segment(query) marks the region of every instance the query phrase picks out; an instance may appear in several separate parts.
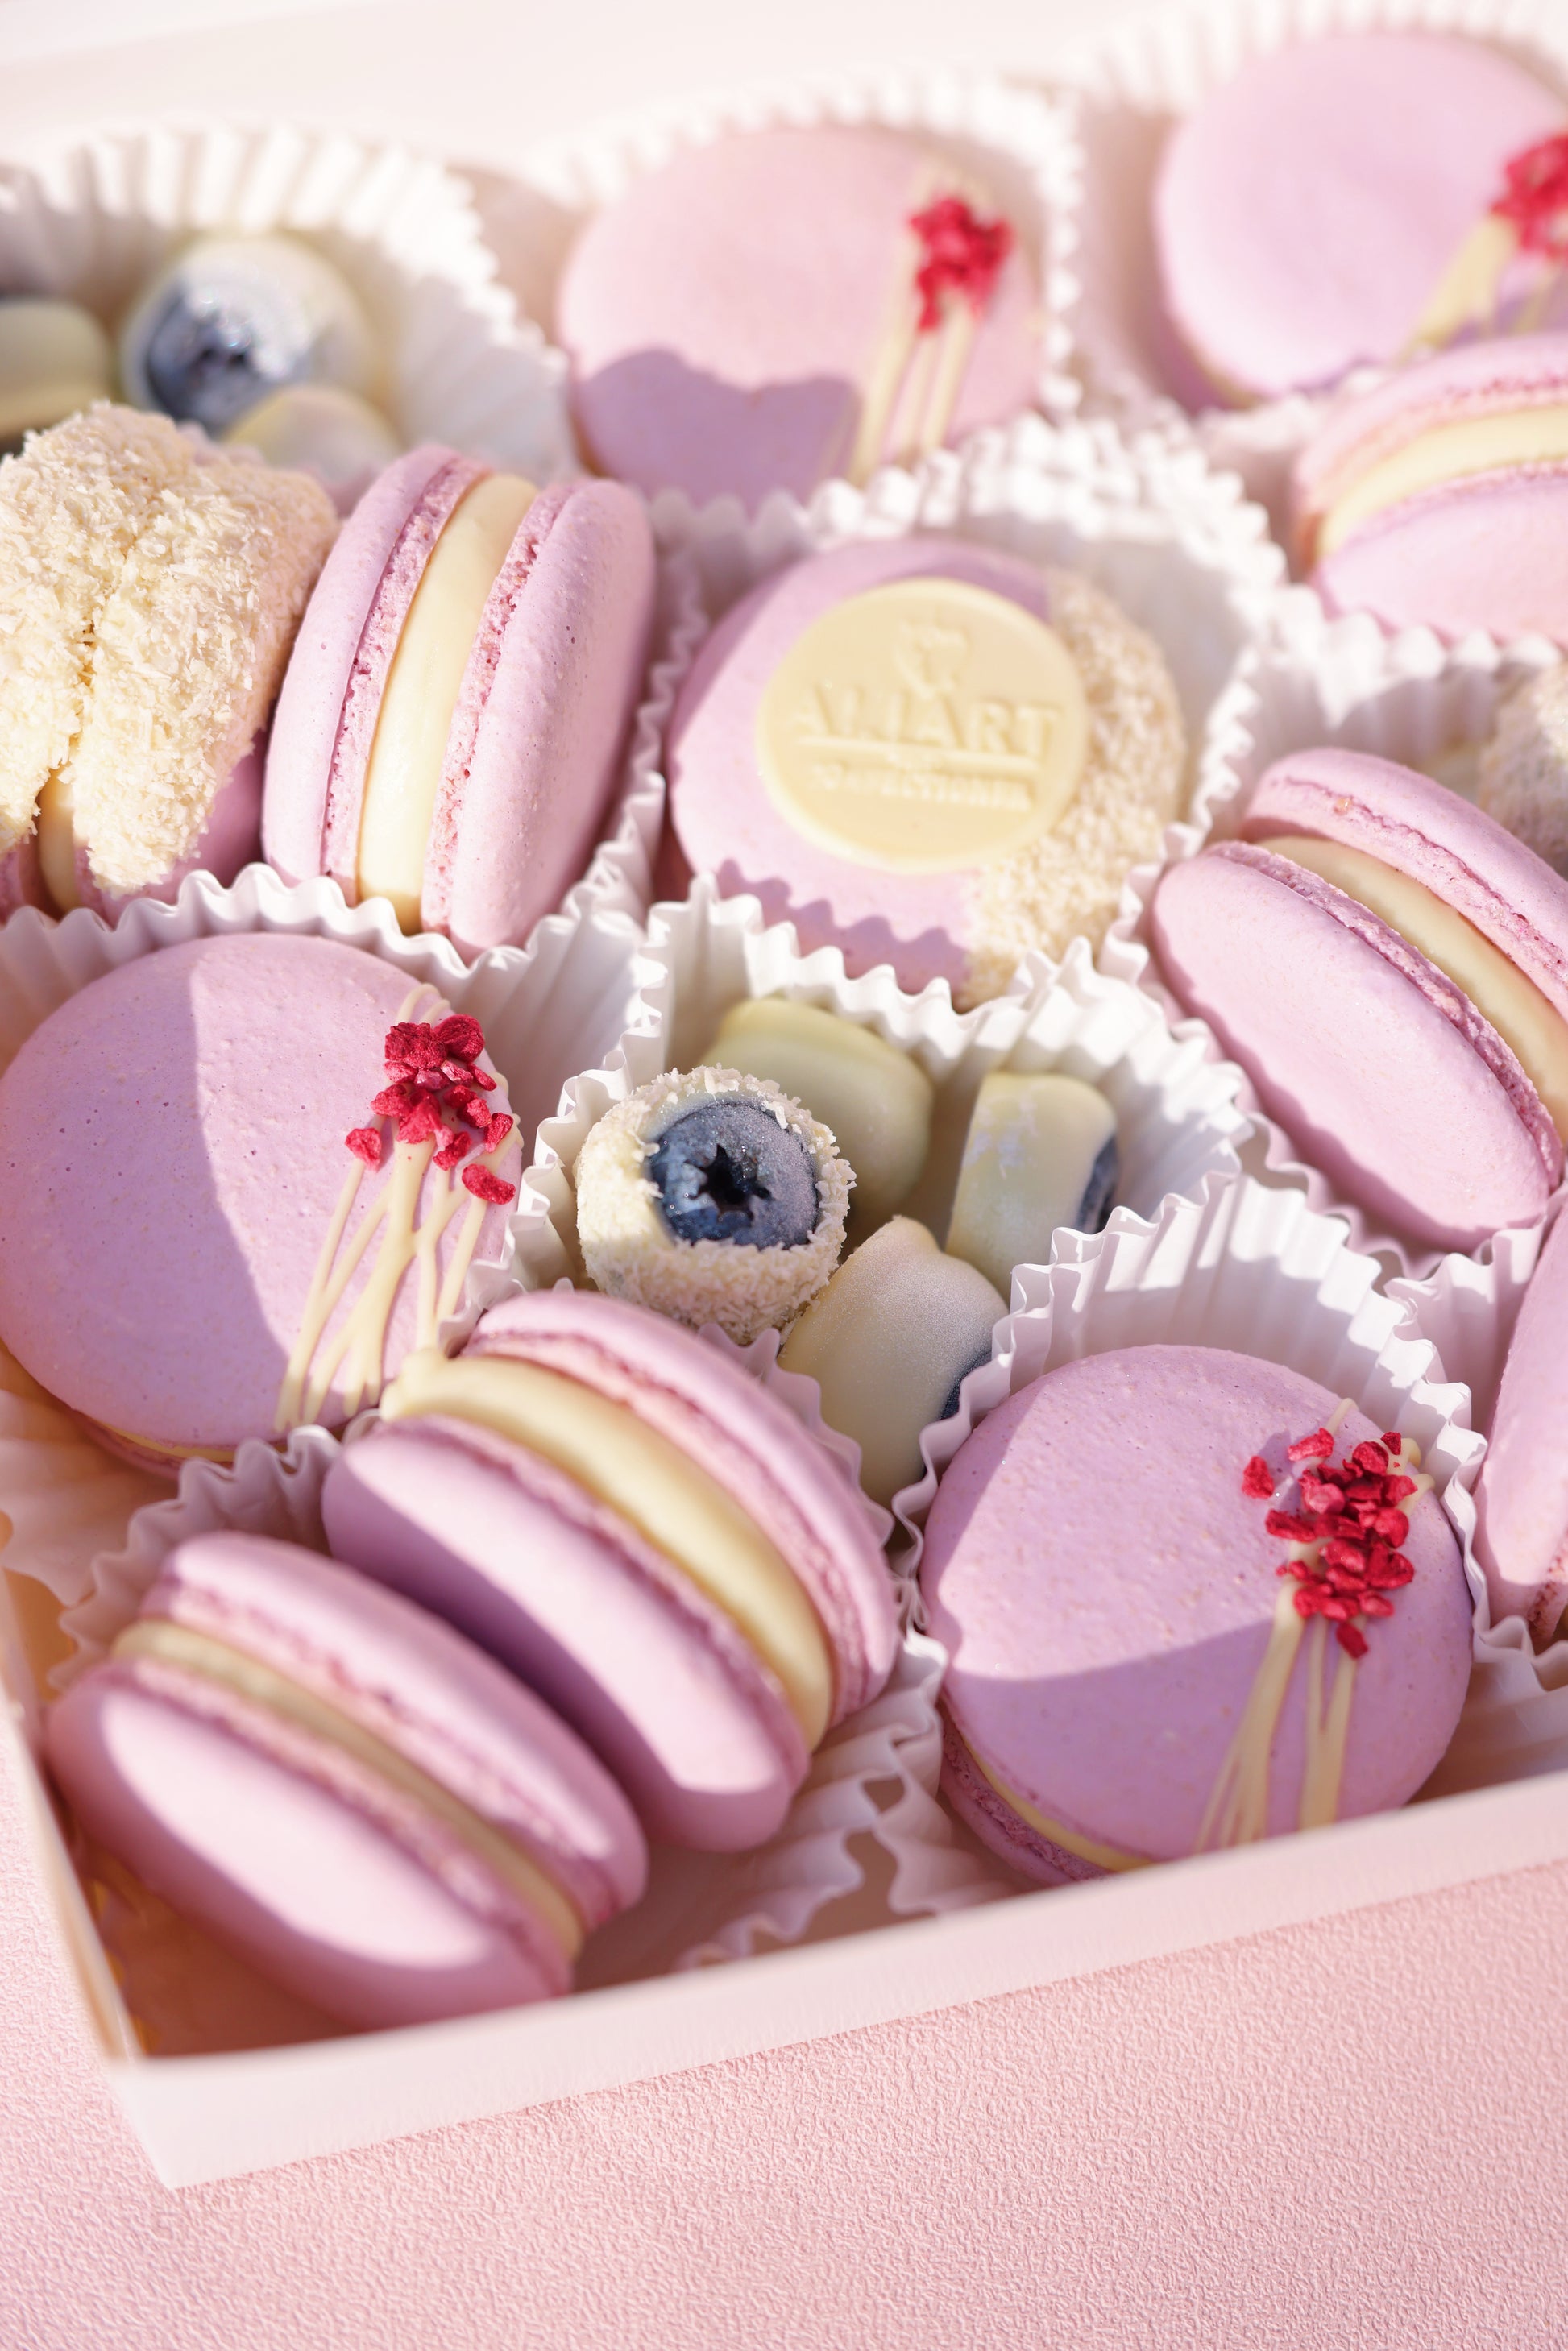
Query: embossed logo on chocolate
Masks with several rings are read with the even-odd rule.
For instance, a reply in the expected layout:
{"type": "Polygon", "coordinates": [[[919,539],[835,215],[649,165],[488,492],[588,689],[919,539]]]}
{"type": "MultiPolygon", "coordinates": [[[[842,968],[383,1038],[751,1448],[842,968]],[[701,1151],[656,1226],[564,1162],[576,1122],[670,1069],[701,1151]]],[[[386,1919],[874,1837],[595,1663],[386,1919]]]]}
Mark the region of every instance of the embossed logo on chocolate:
{"type": "Polygon", "coordinates": [[[1037,617],[1004,597],[966,583],[928,578],[898,580],[841,602],[805,629],[767,683],[758,709],[756,752],[772,801],[794,828],[826,851],[854,862],[893,872],[936,872],[989,863],[1011,853],[1055,824],[1072,799],[1086,754],[1090,722],[1082,680],[1063,640],[1037,617]]]}

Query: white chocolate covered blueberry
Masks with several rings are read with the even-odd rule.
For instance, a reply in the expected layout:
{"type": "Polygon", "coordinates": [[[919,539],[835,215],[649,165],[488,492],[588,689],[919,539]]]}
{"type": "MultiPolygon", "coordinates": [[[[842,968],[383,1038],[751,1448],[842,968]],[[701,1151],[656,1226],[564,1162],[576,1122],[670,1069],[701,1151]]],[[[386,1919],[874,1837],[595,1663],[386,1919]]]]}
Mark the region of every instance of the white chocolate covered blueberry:
{"type": "Polygon", "coordinates": [[[1108,1217],[1119,1171],[1115,1116],[1104,1096],[1083,1081],[1058,1072],[1020,1073],[997,1070],[983,1081],[971,1117],[946,1238],[947,1250],[980,1270],[1004,1295],[1010,1294],[1011,1273],[1019,1264],[1048,1262],[1052,1232],[1063,1226],[1084,1233],[1101,1230],[1108,1217]]]}
{"type": "Polygon", "coordinates": [[[269,394],[288,384],[324,383],[368,393],[377,372],[373,332],[358,296],[329,261],[308,244],[285,235],[203,237],[187,247],[146,289],[120,330],[120,372],[127,395],[137,406],[158,410],[221,435],[269,394]]]}
{"type": "Polygon", "coordinates": [[[576,1167],[578,1235],[585,1269],[595,1287],[699,1329],[713,1322],[743,1346],[768,1327],[785,1328],[829,1279],[842,1247],[852,1170],[838,1152],[832,1134],[775,1084],[732,1068],[702,1066],[688,1073],[667,1073],[639,1089],[600,1119],[583,1144],[576,1167]]]}
{"type": "Polygon", "coordinates": [[[812,1006],[778,997],[744,1001],[727,1014],[705,1059],[771,1080],[831,1129],[855,1173],[856,1228],[866,1231],[897,1211],[920,1176],[929,1146],[934,1088],[918,1062],[871,1029],[812,1006]]]}
{"type": "Polygon", "coordinates": [[[848,1258],[789,1334],[779,1356],[781,1366],[818,1380],[825,1421],[861,1447],[861,1481],[866,1492],[883,1504],[923,1474],[918,1438],[923,1428],[956,1411],[963,1376],[990,1357],[993,1326],[1008,1311],[1005,1300],[974,1267],[940,1250],[924,1225],[895,1216],[848,1258]]]}

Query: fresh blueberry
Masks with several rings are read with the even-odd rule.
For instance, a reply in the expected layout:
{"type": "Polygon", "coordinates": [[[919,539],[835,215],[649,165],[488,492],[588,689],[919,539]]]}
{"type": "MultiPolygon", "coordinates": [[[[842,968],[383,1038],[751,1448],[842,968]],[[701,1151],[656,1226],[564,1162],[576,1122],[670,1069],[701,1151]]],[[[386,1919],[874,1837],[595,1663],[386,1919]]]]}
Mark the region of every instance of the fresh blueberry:
{"type": "Polygon", "coordinates": [[[1104,1228],[1113,1207],[1114,1192],[1119,1177],[1119,1155],[1116,1137],[1113,1131],[1098,1154],[1086,1184],[1074,1223],[1074,1229],[1092,1234],[1104,1228]]]}
{"type": "Polygon", "coordinates": [[[991,1360],[991,1350],[988,1343],[960,1368],[956,1375],[940,1411],[936,1416],[938,1420],[944,1420],[955,1415],[958,1409],[960,1390],[964,1380],[970,1373],[991,1360]]]}
{"type": "Polygon", "coordinates": [[[719,1240],[753,1248],[803,1246],[816,1230],[820,1202],[810,1156],[802,1140],[764,1107],[744,1097],[721,1097],[703,1102],[674,1121],[658,1140],[647,1162],[666,1225],[679,1241],[719,1240]]]}

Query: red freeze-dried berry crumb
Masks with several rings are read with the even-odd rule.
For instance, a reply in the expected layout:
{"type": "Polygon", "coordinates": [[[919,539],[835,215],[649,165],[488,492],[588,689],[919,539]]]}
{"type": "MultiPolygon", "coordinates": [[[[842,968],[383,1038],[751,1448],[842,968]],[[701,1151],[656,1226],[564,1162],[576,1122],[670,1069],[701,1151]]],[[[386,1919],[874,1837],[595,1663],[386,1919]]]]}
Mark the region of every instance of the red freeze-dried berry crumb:
{"type": "Polygon", "coordinates": [[[1521,250],[1543,256],[1558,264],[1568,260],[1568,133],[1560,132],[1542,140],[1511,159],[1504,167],[1505,191],[1491,205],[1491,212],[1513,224],[1521,250]]]}
{"type": "Polygon", "coordinates": [[[910,216],[908,223],[922,245],[922,259],[915,279],[921,304],[918,326],[920,333],[931,332],[941,325],[947,294],[966,298],[977,316],[982,315],[992,297],[998,277],[1014,246],[1014,232],[1006,219],[982,220],[963,197],[948,194],[910,216]]]}
{"type": "Polygon", "coordinates": [[[477,1198],[488,1204],[498,1206],[509,1202],[516,1195],[516,1186],[505,1183],[492,1171],[478,1165],[472,1165],[465,1168],[461,1180],[465,1187],[477,1198]]]}
{"type": "MultiPolygon", "coordinates": [[[[1293,1604],[1304,1619],[1318,1615],[1333,1624],[1340,1646],[1354,1658],[1365,1655],[1367,1643],[1355,1619],[1383,1619],[1395,1613],[1388,1594],[1413,1581],[1414,1565],[1397,1547],[1409,1534],[1408,1516],[1399,1506],[1416,1491],[1414,1479],[1389,1465],[1401,1459],[1403,1446],[1396,1433],[1359,1443],[1344,1461],[1333,1463],[1333,1437],[1324,1427],[1289,1447],[1288,1459],[1300,1466],[1300,1509],[1270,1509],[1265,1519],[1265,1531],[1277,1539],[1312,1547],[1306,1557],[1285,1560],[1275,1572],[1298,1583],[1293,1604]]],[[[1253,1499],[1272,1499],[1272,1483],[1261,1457],[1252,1456],[1243,1470],[1242,1491],[1253,1499]]]]}
{"type": "MultiPolygon", "coordinates": [[[[497,1087],[497,1078],[476,1065],[486,1045],[480,1024],[470,1016],[452,1013],[436,1024],[400,1021],[387,1030],[383,1049],[386,1076],[392,1081],[371,1099],[373,1116],[394,1123],[398,1142],[412,1144],[438,1141],[434,1165],[446,1172],[457,1167],[477,1147],[493,1152],[515,1123],[509,1113],[491,1113],[483,1098],[497,1087]]],[[[517,1190],[488,1170],[472,1165],[464,1170],[463,1183],[477,1197],[498,1206],[514,1197],[517,1190]]],[[[380,1168],[384,1159],[384,1136],[382,1128],[369,1125],[352,1130],[346,1138],[348,1149],[371,1167],[380,1168]]]]}

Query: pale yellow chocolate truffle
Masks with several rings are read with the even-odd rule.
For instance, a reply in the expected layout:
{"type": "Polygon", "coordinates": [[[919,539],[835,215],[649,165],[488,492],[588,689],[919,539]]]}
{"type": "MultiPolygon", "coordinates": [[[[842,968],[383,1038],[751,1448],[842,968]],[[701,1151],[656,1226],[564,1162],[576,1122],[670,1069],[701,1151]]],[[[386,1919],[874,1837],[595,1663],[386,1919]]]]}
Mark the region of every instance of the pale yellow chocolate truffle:
{"type": "Polygon", "coordinates": [[[1058,1072],[1019,1073],[998,1070],[983,1081],[970,1123],[946,1239],[946,1249],[976,1268],[1004,1293],[1009,1292],[1012,1270],[1022,1263],[1048,1263],[1052,1233],[1061,1227],[1099,1230],[1115,1177],[1115,1117],[1103,1095],[1082,1080],[1058,1072]]]}
{"type": "Polygon", "coordinates": [[[989,1358],[993,1326],[1009,1311],[1003,1298],[975,1268],[940,1250],[926,1228],[901,1216],[887,1222],[841,1266],[821,1294],[801,1317],[779,1353],[780,1365],[817,1379],[825,1421],[861,1447],[861,1482],[866,1492],[883,1504],[922,1475],[919,1433],[955,1406],[956,1388],[967,1372],[989,1358]]]}
{"type": "Polygon", "coordinates": [[[855,1172],[854,1216],[858,1229],[868,1230],[899,1209],[923,1171],[929,1145],[934,1089],[918,1062],[867,1028],[812,1006],[778,997],[744,1001],[729,1011],[704,1059],[771,1080],[829,1128],[855,1172]]]}

